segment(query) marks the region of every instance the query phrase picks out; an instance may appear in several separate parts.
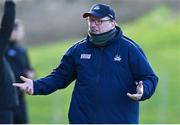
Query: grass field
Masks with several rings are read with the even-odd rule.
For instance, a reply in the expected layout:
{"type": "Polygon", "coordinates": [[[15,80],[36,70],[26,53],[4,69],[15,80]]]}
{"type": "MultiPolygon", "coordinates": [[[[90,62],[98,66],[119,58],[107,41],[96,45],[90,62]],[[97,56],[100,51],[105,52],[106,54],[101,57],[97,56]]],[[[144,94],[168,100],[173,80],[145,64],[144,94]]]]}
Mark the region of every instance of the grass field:
{"type": "MultiPolygon", "coordinates": [[[[137,42],[144,50],[152,66],[159,77],[159,83],[155,95],[149,100],[141,102],[140,115],[140,123],[180,123],[180,101],[179,97],[180,85],[180,35],[180,17],[174,18],[167,9],[161,8],[138,20],[129,24],[121,26],[125,34],[137,42]]],[[[73,82],[69,87],[63,90],[59,91],[47,96],[27,96],[30,118],[31,123],[68,123],[68,119],[67,117],[72,88],[73,88],[73,82]]],[[[31,60],[32,63],[37,72],[37,77],[39,78],[44,76],[51,72],[53,68],[57,67],[63,54],[76,40],[70,40],[68,41],[60,42],[41,46],[33,47],[29,49],[31,60]]]]}

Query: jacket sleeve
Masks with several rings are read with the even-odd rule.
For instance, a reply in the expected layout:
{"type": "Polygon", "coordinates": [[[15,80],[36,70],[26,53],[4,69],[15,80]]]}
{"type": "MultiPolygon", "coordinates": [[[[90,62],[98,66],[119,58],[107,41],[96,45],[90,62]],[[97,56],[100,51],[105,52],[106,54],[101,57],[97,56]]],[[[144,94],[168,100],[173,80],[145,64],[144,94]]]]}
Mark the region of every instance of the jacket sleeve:
{"type": "Polygon", "coordinates": [[[137,47],[133,46],[131,48],[130,46],[129,53],[129,63],[130,67],[133,77],[136,80],[134,81],[140,82],[138,81],[143,81],[143,86],[144,90],[143,95],[140,101],[148,99],[152,96],[155,91],[158,81],[158,77],[156,76],[149,63],[146,57],[137,47]]]}
{"type": "Polygon", "coordinates": [[[2,20],[0,31],[0,57],[1,59],[3,55],[5,50],[8,43],[9,38],[11,34],[13,28],[15,17],[15,5],[12,1],[9,1],[5,2],[4,14],[2,20]]]}
{"type": "Polygon", "coordinates": [[[73,48],[70,48],[65,54],[62,59],[60,65],[49,75],[44,78],[42,78],[38,80],[34,81],[34,95],[46,95],[51,93],[57,90],[58,89],[62,89],[66,87],[76,78],[76,74],[74,61],[73,52],[73,48]]]}

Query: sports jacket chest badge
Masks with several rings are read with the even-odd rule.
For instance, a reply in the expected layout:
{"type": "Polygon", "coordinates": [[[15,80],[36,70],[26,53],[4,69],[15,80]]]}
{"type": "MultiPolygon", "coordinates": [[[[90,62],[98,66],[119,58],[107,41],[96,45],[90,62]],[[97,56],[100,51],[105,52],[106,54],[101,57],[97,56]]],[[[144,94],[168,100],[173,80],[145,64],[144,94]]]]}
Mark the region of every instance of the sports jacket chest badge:
{"type": "Polygon", "coordinates": [[[91,59],[91,54],[81,54],[80,59],[91,59]]]}
{"type": "Polygon", "coordinates": [[[115,54],[114,61],[116,61],[120,62],[122,59],[120,56],[120,55],[117,54],[116,56],[115,54]]]}

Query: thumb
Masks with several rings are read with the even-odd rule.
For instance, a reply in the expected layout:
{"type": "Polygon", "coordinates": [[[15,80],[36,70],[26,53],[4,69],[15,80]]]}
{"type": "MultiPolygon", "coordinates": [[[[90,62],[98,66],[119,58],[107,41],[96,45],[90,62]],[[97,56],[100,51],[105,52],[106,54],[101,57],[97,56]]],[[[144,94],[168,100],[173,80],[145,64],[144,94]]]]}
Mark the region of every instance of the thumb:
{"type": "Polygon", "coordinates": [[[19,76],[21,77],[19,78],[25,82],[29,81],[29,79],[23,76],[19,76]]]}
{"type": "Polygon", "coordinates": [[[139,81],[138,86],[141,87],[142,87],[143,83],[142,81],[139,81]]]}
{"type": "Polygon", "coordinates": [[[139,94],[143,94],[143,82],[141,80],[138,84],[137,89],[137,93],[139,94]]]}

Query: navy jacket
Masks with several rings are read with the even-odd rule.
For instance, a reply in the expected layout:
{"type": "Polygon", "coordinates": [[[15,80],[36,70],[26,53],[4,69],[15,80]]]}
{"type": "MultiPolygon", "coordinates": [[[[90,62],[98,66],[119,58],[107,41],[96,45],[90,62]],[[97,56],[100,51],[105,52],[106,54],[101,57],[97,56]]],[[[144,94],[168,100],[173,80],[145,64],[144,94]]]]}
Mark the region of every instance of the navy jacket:
{"type": "Polygon", "coordinates": [[[66,87],[74,80],[76,80],[72,96],[69,112],[69,122],[72,123],[121,123],[138,123],[139,117],[139,101],[134,101],[127,96],[127,92],[136,93],[136,88],[135,81],[143,81],[144,88],[144,92],[143,96],[141,100],[149,99],[154,92],[157,85],[158,79],[151,67],[141,48],[134,42],[126,37],[122,35],[120,28],[116,27],[118,30],[118,32],[114,39],[110,40],[107,45],[103,47],[99,47],[95,46],[89,41],[89,37],[77,43],[70,48],[63,57],[60,64],[51,74],[44,78],[34,81],[34,95],[44,95],[49,94],[53,92],[58,89],[62,89],[66,87]]]}
{"type": "Polygon", "coordinates": [[[11,1],[5,3],[5,10],[1,26],[0,33],[0,110],[8,109],[18,105],[18,100],[16,90],[12,85],[14,78],[13,73],[10,68],[10,67],[7,62],[5,58],[4,57],[5,50],[8,44],[9,38],[11,34],[13,28],[15,16],[15,4],[11,1]]]}

